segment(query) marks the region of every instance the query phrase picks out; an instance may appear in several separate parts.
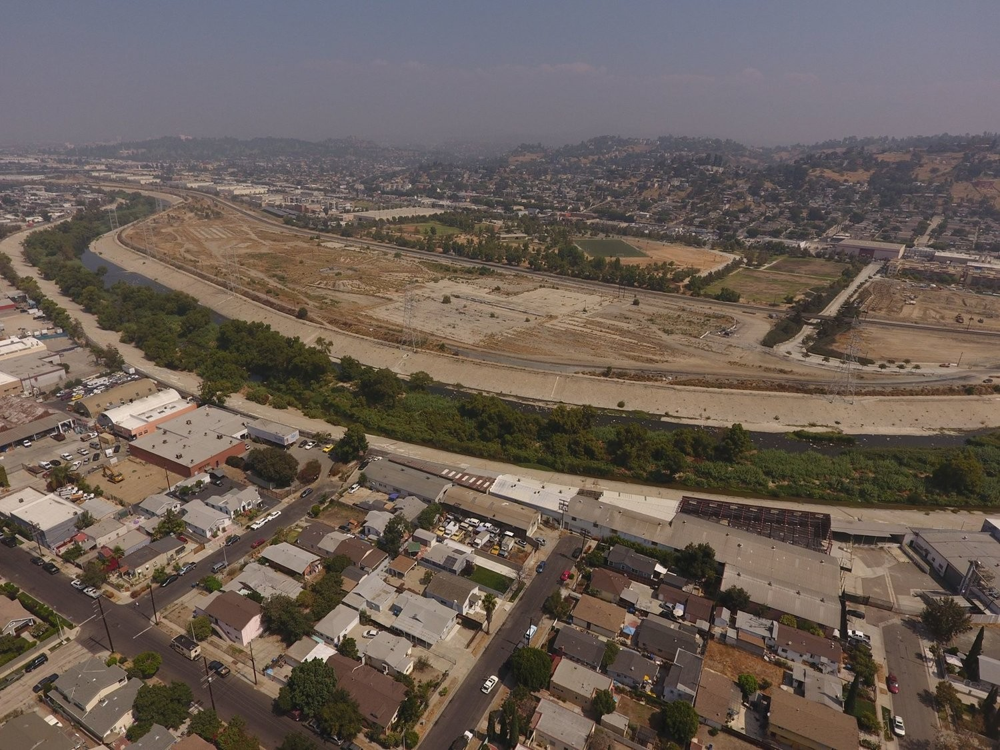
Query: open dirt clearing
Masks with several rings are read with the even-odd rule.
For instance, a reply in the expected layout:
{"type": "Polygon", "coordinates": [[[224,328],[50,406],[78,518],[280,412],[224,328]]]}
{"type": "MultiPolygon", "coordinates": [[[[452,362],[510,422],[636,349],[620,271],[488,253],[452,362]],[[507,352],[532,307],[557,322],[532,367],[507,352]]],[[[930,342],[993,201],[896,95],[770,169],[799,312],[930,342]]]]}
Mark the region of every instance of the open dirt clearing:
{"type": "Polygon", "coordinates": [[[834,280],[838,278],[847,266],[846,264],[814,258],[801,258],[783,257],[767,266],[767,270],[779,272],[804,275],[820,279],[834,280]]]}
{"type": "Polygon", "coordinates": [[[774,685],[782,685],[784,670],[776,665],[754,656],[747,652],[735,647],[722,644],[713,640],[708,642],[704,662],[705,666],[730,678],[735,682],[741,674],[747,673],[756,676],[758,680],[767,679],[774,685]]]}
{"type": "Polygon", "coordinates": [[[928,284],[892,279],[877,279],[871,283],[867,291],[865,309],[870,317],[888,320],[931,325],[952,328],[957,332],[984,330],[1000,332],[1000,297],[975,292],[960,288],[929,288],[928,284]]]}
{"type": "MultiPolygon", "coordinates": [[[[960,364],[962,369],[994,370],[1000,372],[1000,337],[991,336],[930,331],[903,327],[886,327],[869,325],[862,327],[859,355],[881,362],[892,359],[898,363],[908,359],[915,363],[920,363],[922,368],[935,367],[943,363],[960,364]]],[[[843,334],[837,338],[837,351],[846,351],[848,334],[843,334]]],[[[949,372],[942,368],[941,374],[949,372]]]]}
{"type": "Polygon", "coordinates": [[[704,248],[699,248],[677,243],[669,243],[646,239],[629,237],[627,242],[645,254],[646,258],[623,258],[622,262],[628,264],[668,263],[672,262],[681,268],[695,268],[702,271],[726,264],[733,259],[732,255],[704,248]]]}

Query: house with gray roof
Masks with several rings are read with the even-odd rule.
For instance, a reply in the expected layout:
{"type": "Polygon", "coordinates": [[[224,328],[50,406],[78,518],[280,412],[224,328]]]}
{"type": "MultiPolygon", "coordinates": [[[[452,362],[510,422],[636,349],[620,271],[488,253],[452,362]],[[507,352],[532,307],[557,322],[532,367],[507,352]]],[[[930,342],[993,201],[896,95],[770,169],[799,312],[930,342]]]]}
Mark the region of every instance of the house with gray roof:
{"type": "Polygon", "coordinates": [[[359,611],[351,608],[343,604],[339,604],[317,623],[314,627],[314,633],[330,645],[337,646],[341,641],[351,630],[359,625],[360,619],[359,611]]]}
{"type": "Polygon", "coordinates": [[[85,541],[80,545],[86,550],[103,547],[113,547],[117,545],[119,540],[129,532],[130,528],[113,517],[108,517],[93,524],[82,531],[85,541]]]}
{"type": "Polygon", "coordinates": [[[697,695],[702,673],[703,661],[702,657],[679,648],[663,684],[663,699],[671,702],[681,700],[693,704],[697,695]]]}
{"type": "Polygon", "coordinates": [[[15,599],[11,600],[4,596],[0,596],[0,635],[15,635],[25,629],[34,625],[36,621],[35,617],[25,609],[19,600],[15,599]]]}
{"type": "Polygon", "coordinates": [[[76,743],[55,726],[47,722],[36,712],[32,711],[10,719],[0,726],[0,748],[10,748],[20,750],[76,750],[76,743]]]}
{"type": "Polygon", "coordinates": [[[658,561],[621,544],[615,544],[607,554],[607,565],[628,575],[651,581],[658,580],[661,572],[666,572],[666,568],[658,563],[658,561]]]}
{"type": "Polygon", "coordinates": [[[595,729],[595,723],[578,713],[545,698],[541,698],[530,724],[532,731],[531,739],[533,744],[541,744],[561,750],[585,750],[595,729]]]}
{"type": "Polygon", "coordinates": [[[394,630],[415,643],[430,648],[440,641],[448,638],[456,625],[456,613],[434,600],[418,596],[410,591],[404,591],[397,597],[390,610],[395,617],[392,626],[394,630]]]}
{"type": "Polygon", "coordinates": [[[476,608],[480,599],[480,590],[478,584],[468,579],[447,572],[436,572],[425,588],[424,596],[435,600],[452,610],[464,615],[476,608]]]}
{"type": "Polygon", "coordinates": [[[635,645],[639,650],[670,662],[674,659],[679,649],[696,654],[700,652],[700,643],[695,631],[689,627],[676,624],[656,615],[649,615],[641,620],[635,634],[635,645]]]}
{"type": "Polygon", "coordinates": [[[363,662],[388,675],[393,676],[400,674],[408,675],[414,670],[414,660],[412,656],[412,644],[404,638],[393,635],[386,631],[380,631],[376,637],[371,639],[362,639],[358,644],[360,654],[363,658],[363,662]]]}
{"type": "Polygon", "coordinates": [[[185,544],[173,536],[166,536],[160,539],[156,540],[121,558],[119,568],[125,576],[134,579],[142,578],[152,574],[158,567],[170,565],[184,553],[185,544]]]}
{"type": "Polygon", "coordinates": [[[467,566],[475,564],[475,553],[469,548],[462,546],[456,546],[446,543],[439,543],[429,548],[420,559],[420,563],[427,567],[455,574],[461,574],[467,566]]]}
{"type": "Polygon", "coordinates": [[[259,492],[256,487],[246,487],[241,489],[234,488],[221,495],[207,497],[202,501],[208,506],[225,514],[231,519],[238,515],[254,508],[261,500],[259,492]]]}
{"type": "Polygon", "coordinates": [[[109,501],[98,497],[94,497],[84,501],[79,505],[82,511],[90,514],[93,519],[100,521],[108,517],[118,515],[116,514],[125,512],[123,508],[109,501]]]}
{"type": "Polygon", "coordinates": [[[553,650],[563,656],[592,669],[598,669],[602,662],[606,647],[606,642],[592,634],[567,625],[560,628],[553,644],[553,650]]]}
{"type": "Polygon", "coordinates": [[[134,507],[142,514],[150,518],[160,518],[169,511],[179,513],[184,504],[178,499],[165,494],[156,493],[146,497],[146,498],[134,507]]]}
{"type": "Polygon", "coordinates": [[[183,519],[187,532],[207,539],[229,528],[231,520],[228,515],[210,507],[200,500],[192,500],[183,506],[183,519]]]}
{"type": "Polygon", "coordinates": [[[412,524],[422,511],[428,507],[428,503],[412,495],[409,495],[403,498],[398,499],[394,502],[392,511],[394,515],[400,515],[412,524]]]}
{"type": "Polygon", "coordinates": [[[49,695],[54,707],[100,739],[122,732],[133,724],[132,707],[136,695],[143,682],[137,678],[129,680],[123,669],[116,665],[107,667],[102,657],[92,657],[65,670],[54,683],[49,695]]]}
{"type": "Polygon", "coordinates": [[[367,515],[364,521],[363,527],[364,535],[369,538],[377,539],[381,537],[389,521],[393,518],[392,514],[384,511],[376,510],[372,510],[367,515]]]}
{"type": "Polygon", "coordinates": [[[644,683],[655,683],[659,669],[658,665],[637,652],[630,649],[621,649],[614,660],[607,668],[607,675],[614,681],[631,689],[640,689],[644,683]]]}
{"type": "Polygon", "coordinates": [[[358,611],[365,610],[370,613],[377,613],[388,612],[398,593],[396,589],[390,585],[377,574],[369,574],[343,598],[343,604],[358,611]]]}
{"type": "Polygon", "coordinates": [[[130,750],[168,750],[176,744],[179,740],[169,730],[162,726],[154,723],[146,734],[141,738],[128,746],[130,750]]]}
{"type": "Polygon", "coordinates": [[[266,600],[272,596],[283,595],[294,599],[303,591],[303,586],[290,576],[256,562],[251,562],[246,565],[239,575],[223,586],[223,591],[233,591],[244,595],[251,592],[258,594],[266,600]]]}
{"type": "Polygon", "coordinates": [[[611,678],[567,659],[562,659],[556,667],[550,680],[549,691],[552,695],[585,710],[589,708],[595,692],[602,690],[610,690],[612,686],[611,678]]]}
{"type": "Polygon", "coordinates": [[[321,568],[320,557],[286,542],[282,542],[276,545],[271,545],[264,548],[261,558],[277,570],[293,575],[300,575],[307,578],[319,572],[321,568]]]}

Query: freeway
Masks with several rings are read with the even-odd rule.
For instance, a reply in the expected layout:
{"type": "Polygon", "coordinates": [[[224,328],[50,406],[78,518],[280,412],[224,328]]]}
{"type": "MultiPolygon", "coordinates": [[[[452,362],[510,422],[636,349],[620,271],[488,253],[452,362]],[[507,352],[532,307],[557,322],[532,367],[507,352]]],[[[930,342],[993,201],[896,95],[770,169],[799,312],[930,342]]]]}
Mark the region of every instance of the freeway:
{"type": "Polygon", "coordinates": [[[582,544],[582,540],[574,536],[565,536],[557,543],[550,553],[546,569],[535,577],[523,592],[505,621],[461,684],[455,691],[452,698],[421,742],[423,748],[446,748],[466,730],[474,730],[496,696],[483,694],[481,688],[488,676],[497,674],[508,688],[514,688],[513,679],[504,666],[516,647],[523,644],[523,637],[532,621],[538,622],[543,602],[558,585],[561,572],[571,567],[574,562],[570,555],[573,548],[582,544]]]}

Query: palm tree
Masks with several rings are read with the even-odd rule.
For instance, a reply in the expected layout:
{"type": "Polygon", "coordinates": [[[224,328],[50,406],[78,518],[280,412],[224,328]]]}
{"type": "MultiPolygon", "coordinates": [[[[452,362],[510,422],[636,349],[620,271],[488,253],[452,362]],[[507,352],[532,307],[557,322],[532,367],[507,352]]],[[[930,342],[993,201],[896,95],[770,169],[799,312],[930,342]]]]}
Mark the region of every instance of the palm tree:
{"type": "Polygon", "coordinates": [[[491,593],[487,593],[483,598],[483,605],[487,618],[487,627],[488,633],[492,622],[492,617],[498,603],[496,596],[491,593]]]}

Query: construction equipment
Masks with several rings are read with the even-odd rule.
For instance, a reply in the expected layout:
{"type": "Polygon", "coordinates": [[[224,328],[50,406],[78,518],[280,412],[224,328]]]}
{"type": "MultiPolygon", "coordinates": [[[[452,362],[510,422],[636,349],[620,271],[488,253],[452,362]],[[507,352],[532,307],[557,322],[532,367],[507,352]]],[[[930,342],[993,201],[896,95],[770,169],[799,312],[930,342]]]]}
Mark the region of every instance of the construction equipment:
{"type": "Polygon", "coordinates": [[[102,474],[113,483],[117,484],[125,480],[122,473],[113,469],[113,468],[107,465],[102,465],[102,474]]]}

